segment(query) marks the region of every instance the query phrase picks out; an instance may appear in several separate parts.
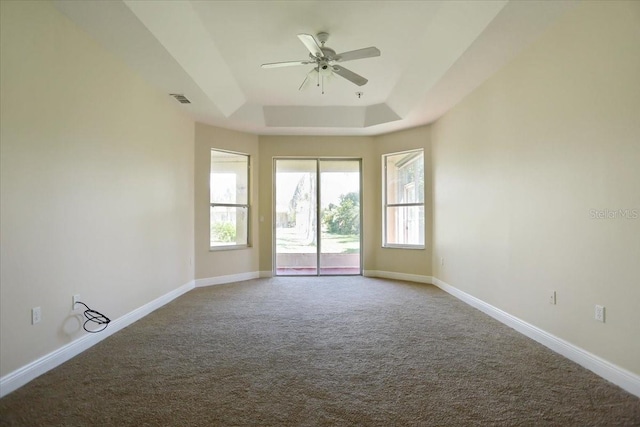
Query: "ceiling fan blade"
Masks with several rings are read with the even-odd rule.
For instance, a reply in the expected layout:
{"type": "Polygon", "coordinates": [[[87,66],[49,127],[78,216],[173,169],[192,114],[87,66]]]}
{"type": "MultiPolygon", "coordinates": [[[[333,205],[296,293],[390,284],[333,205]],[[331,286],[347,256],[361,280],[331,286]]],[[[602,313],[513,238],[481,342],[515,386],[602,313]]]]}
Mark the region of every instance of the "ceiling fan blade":
{"type": "Polygon", "coordinates": [[[316,80],[316,79],[314,75],[318,73],[317,68],[314,68],[308,72],[305,78],[305,79],[299,88],[299,92],[306,89],[314,83],[312,82],[316,80]]]}
{"type": "Polygon", "coordinates": [[[298,37],[305,46],[313,56],[321,58],[325,57],[321,49],[316,40],[312,35],[306,34],[298,34],[298,37]]]}
{"type": "Polygon", "coordinates": [[[339,66],[333,66],[333,71],[337,74],[346,79],[359,86],[365,85],[368,81],[367,79],[343,67],[339,66]]]}
{"type": "Polygon", "coordinates": [[[308,74],[303,81],[299,88],[299,90],[300,92],[303,88],[304,86],[306,89],[306,84],[309,79],[309,78],[308,74]]]}
{"type": "Polygon", "coordinates": [[[306,61],[292,61],[282,62],[270,63],[262,64],[261,67],[264,68],[275,68],[301,65],[314,64],[315,62],[304,60],[306,61]]]}
{"type": "Polygon", "coordinates": [[[380,50],[375,47],[368,47],[360,49],[346,52],[338,54],[338,58],[337,61],[342,62],[353,60],[380,56],[381,54],[380,50]]]}

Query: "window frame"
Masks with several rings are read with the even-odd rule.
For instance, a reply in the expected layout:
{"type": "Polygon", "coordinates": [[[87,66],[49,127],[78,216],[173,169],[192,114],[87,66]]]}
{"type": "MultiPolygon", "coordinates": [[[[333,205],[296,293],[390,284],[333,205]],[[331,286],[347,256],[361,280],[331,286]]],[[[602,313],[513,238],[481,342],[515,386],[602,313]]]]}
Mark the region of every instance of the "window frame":
{"type": "Polygon", "coordinates": [[[252,236],[251,224],[251,155],[246,153],[239,152],[215,148],[210,148],[209,165],[209,245],[209,251],[222,251],[244,249],[251,247],[251,234],[252,236]],[[246,203],[216,203],[211,201],[211,187],[212,161],[211,157],[214,152],[229,154],[246,157],[247,163],[246,175],[247,189],[247,194],[246,203]],[[246,243],[230,245],[211,246],[211,208],[216,207],[225,207],[246,208],[247,215],[246,222],[246,243]]]}
{"type": "MultiPolygon", "coordinates": [[[[422,202],[400,203],[388,203],[388,178],[387,161],[389,157],[398,155],[414,153],[422,155],[423,168],[423,183],[425,182],[424,153],[424,148],[413,149],[382,154],[382,240],[382,248],[391,249],[403,249],[422,250],[426,248],[426,244],[388,243],[387,224],[387,216],[388,208],[401,207],[422,207],[424,213],[425,203],[425,190],[423,185],[422,202]]],[[[423,214],[422,223],[423,234],[422,239],[426,243],[426,226],[423,214]]]]}

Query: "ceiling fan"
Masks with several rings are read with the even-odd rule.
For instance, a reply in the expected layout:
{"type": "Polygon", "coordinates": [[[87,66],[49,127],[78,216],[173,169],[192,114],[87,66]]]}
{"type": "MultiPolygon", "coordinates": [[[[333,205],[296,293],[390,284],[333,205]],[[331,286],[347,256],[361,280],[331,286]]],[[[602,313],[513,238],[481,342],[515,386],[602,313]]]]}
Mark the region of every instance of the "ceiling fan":
{"type": "MultiPolygon", "coordinates": [[[[329,33],[323,32],[317,33],[317,40],[311,34],[298,34],[298,38],[310,52],[308,60],[280,62],[262,64],[262,68],[273,68],[311,64],[315,67],[308,73],[299,90],[303,88],[311,76],[317,74],[317,86],[324,85],[324,78],[336,74],[359,86],[365,85],[369,80],[337,64],[351,60],[368,58],[380,56],[380,50],[375,47],[369,47],[337,54],[333,49],[324,46],[329,37],[329,33]]],[[[321,92],[324,93],[324,87],[321,92]]]]}

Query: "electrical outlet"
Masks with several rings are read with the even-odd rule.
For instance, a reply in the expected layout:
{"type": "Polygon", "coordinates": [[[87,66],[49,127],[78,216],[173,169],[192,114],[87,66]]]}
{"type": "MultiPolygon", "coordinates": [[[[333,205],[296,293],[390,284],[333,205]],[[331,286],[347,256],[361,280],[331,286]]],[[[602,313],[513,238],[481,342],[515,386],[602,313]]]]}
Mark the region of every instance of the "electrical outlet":
{"type": "Polygon", "coordinates": [[[441,266],[444,266],[444,257],[441,257],[440,260],[441,266]]]}
{"type": "Polygon", "coordinates": [[[603,323],[605,322],[605,307],[600,305],[595,305],[595,319],[603,323]]]}
{"type": "Polygon", "coordinates": [[[549,299],[549,304],[554,305],[556,305],[556,291],[549,291],[548,297],[549,299]]]}
{"type": "Polygon", "coordinates": [[[80,302],[80,294],[74,294],[72,297],[72,310],[76,309],[76,304],[79,300],[80,302]]]}
{"type": "Polygon", "coordinates": [[[42,318],[41,309],[41,307],[35,307],[31,309],[32,319],[32,325],[34,325],[40,322],[42,318]]]}

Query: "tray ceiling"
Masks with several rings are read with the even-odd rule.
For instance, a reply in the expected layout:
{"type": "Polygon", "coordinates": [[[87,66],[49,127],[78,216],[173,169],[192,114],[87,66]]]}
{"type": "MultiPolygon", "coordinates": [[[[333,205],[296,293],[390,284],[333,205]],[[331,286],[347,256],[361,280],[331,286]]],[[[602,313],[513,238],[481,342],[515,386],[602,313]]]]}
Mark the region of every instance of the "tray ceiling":
{"type": "Polygon", "coordinates": [[[274,1],[63,1],[54,1],[56,7],[149,82],[167,93],[184,94],[192,104],[176,104],[198,121],[227,128],[261,134],[375,135],[429,123],[438,118],[535,39],[574,3],[570,2],[528,1],[274,1]],[[295,35],[302,33],[316,34],[321,31],[329,32],[330,37],[326,44],[338,53],[371,46],[377,46],[383,54],[379,57],[346,62],[346,67],[368,79],[368,84],[359,87],[337,76],[325,82],[324,93],[313,84],[303,91],[298,89],[312,65],[262,70],[261,63],[307,59],[309,53],[295,35]]]}

